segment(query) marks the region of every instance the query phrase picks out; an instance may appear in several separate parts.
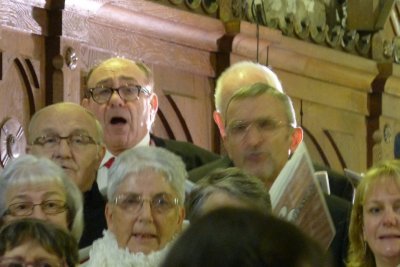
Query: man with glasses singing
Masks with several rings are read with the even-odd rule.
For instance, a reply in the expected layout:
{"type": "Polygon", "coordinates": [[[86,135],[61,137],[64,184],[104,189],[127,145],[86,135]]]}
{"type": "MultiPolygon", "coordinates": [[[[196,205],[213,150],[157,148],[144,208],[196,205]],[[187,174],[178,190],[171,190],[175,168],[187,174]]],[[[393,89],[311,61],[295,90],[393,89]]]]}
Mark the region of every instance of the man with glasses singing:
{"type": "Polygon", "coordinates": [[[124,151],[136,147],[153,145],[163,147],[181,157],[185,164],[187,170],[189,170],[214,160],[219,156],[189,143],[162,139],[150,134],[151,128],[156,116],[158,105],[158,99],[153,90],[154,83],[152,74],[148,67],[141,63],[121,58],[112,58],[105,61],[91,70],[88,75],[87,80],[87,86],[82,105],[93,112],[103,127],[104,131],[104,140],[107,148],[107,152],[102,162],[97,179],[101,192],[105,194],[107,183],[107,170],[110,166],[114,158],[124,151]]]}
{"type": "Polygon", "coordinates": [[[84,216],[85,226],[83,235],[80,241],[80,248],[88,246],[96,239],[102,236],[102,232],[106,227],[104,212],[105,202],[98,189],[96,178],[98,168],[105,153],[105,147],[103,143],[103,134],[102,127],[93,114],[84,108],[77,104],[71,103],[58,103],[46,107],[35,113],[30,122],[28,132],[28,143],[27,152],[34,155],[46,157],[57,163],[76,184],[84,195],[84,216]]]}

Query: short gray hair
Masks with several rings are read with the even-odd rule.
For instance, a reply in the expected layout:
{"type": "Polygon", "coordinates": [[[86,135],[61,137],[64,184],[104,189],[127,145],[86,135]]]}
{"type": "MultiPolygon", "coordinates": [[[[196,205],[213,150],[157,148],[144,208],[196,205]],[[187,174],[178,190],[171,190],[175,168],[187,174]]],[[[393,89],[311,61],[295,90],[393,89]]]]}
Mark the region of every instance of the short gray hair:
{"type": "Polygon", "coordinates": [[[222,117],[225,117],[225,110],[226,112],[227,103],[233,94],[243,86],[246,86],[257,82],[261,82],[266,83],[280,91],[283,92],[282,84],[275,73],[271,69],[264,65],[250,61],[241,61],[233,64],[223,71],[221,75],[217,79],[214,97],[215,107],[217,111],[221,113],[222,117]],[[249,75],[256,75],[258,79],[253,78],[251,79],[245,78],[241,81],[241,77],[245,77],[249,75]],[[233,81],[235,82],[236,88],[230,88],[226,84],[233,81]],[[237,81],[239,85],[236,85],[237,81]]]}
{"type": "Polygon", "coordinates": [[[230,167],[232,168],[220,169],[216,169],[207,176],[198,181],[195,188],[191,192],[188,197],[186,204],[188,218],[190,221],[198,219],[199,217],[203,215],[203,205],[206,199],[212,194],[216,192],[224,192],[248,205],[250,208],[254,208],[264,213],[268,213],[271,212],[271,203],[269,193],[262,182],[256,177],[248,174],[236,167],[230,167]]]}
{"type": "Polygon", "coordinates": [[[183,162],[180,157],[163,148],[148,146],[144,147],[138,147],[124,152],[119,155],[109,171],[108,188],[107,193],[108,201],[112,201],[115,197],[116,192],[120,184],[124,181],[128,174],[136,174],[145,169],[153,169],[162,173],[177,195],[181,205],[183,205],[185,197],[185,182],[187,177],[187,173],[183,162]]]}
{"type": "Polygon", "coordinates": [[[37,184],[45,182],[54,182],[60,184],[64,191],[66,196],[66,200],[68,208],[68,226],[71,233],[78,241],[82,235],[83,229],[83,205],[82,194],[76,185],[56,163],[46,158],[39,158],[32,155],[23,155],[12,161],[6,166],[0,176],[0,218],[3,218],[8,207],[6,205],[6,196],[8,191],[12,188],[17,188],[22,185],[27,184],[37,184]]]}
{"type": "MultiPolygon", "coordinates": [[[[293,105],[292,101],[289,96],[275,88],[265,83],[256,83],[249,86],[244,86],[234,93],[227,103],[225,113],[225,115],[227,111],[231,102],[235,100],[247,99],[247,98],[260,96],[261,95],[266,94],[274,97],[281,102],[284,108],[288,122],[293,128],[297,127],[296,116],[293,105]]],[[[227,116],[225,116],[224,120],[227,121],[227,116]]]]}

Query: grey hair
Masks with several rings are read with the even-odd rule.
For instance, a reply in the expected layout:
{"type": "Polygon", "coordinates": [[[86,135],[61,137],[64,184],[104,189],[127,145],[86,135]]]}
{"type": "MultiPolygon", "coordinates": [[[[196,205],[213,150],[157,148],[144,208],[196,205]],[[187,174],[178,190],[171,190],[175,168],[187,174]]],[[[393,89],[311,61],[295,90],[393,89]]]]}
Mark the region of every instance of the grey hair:
{"type": "Polygon", "coordinates": [[[216,110],[221,113],[222,117],[224,117],[228,101],[234,93],[238,90],[243,86],[247,86],[254,83],[258,82],[262,82],[266,83],[280,91],[283,92],[282,85],[277,76],[271,69],[261,64],[250,61],[242,61],[235,63],[221,73],[217,80],[214,97],[216,110]],[[237,81],[237,87],[233,88],[227,87],[227,82],[232,80],[237,81]],[[247,81],[246,78],[241,78],[250,75],[254,75],[258,74],[257,80],[252,79],[247,81]]]}
{"type": "Polygon", "coordinates": [[[13,188],[17,188],[22,185],[29,184],[36,184],[54,182],[59,184],[65,192],[68,209],[68,226],[71,233],[78,241],[82,235],[84,223],[83,222],[83,203],[82,194],[76,185],[56,163],[46,158],[39,158],[32,155],[23,155],[7,164],[0,176],[0,218],[3,218],[8,207],[6,205],[6,196],[8,191],[13,188]]]}
{"type": "Polygon", "coordinates": [[[143,147],[138,147],[124,152],[119,155],[110,169],[109,174],[107,195],[108,197],[108,201],[112,201],[116,196],[116,192],[121,183],[126,179],[127,175],[132,174],[136,174],[146,169],[152,169],[161,172],[176,193],[180,204],[183,205],[185,198],[185,182],[187,177],[187,173],[183,162],[180,157],[163,148],[148,146],[143,147]]]}
{"type": "MultiPolygon", "coordinates": [[[[225,115],[227,111],[231,102],[235,100],[246,99],[246,98],[259,96],[263,94],[267,94],[272,96],[279,100],[283,104],[287,119],[289,124],[293,127],[297,127],[296,117],[292,101],[289,96],[275,88],[267,84],[263,83],[256,83],[249,86],[244,86],[234,93],[227,103],[225,113],[225,115]]],[[[225,125],[227,120],[225,116],[225,125]]]]}
{"type": "Polygon", "coordinates": [[[197,182],[195,187],[190,193],[186,202],[186,207],[189,221],[198,219],[199,217],[203,215],[203,205],[210,195],[216,192],[224,192],[248,205],[249,208],[253,208],[259,210],[264,213],[271,213],[271,204],[269,192],[261,181],[256,177],[248,174],[236,167],[230,167],[232,168],[220,169],[216,169],[208,175],[197,182]]]}

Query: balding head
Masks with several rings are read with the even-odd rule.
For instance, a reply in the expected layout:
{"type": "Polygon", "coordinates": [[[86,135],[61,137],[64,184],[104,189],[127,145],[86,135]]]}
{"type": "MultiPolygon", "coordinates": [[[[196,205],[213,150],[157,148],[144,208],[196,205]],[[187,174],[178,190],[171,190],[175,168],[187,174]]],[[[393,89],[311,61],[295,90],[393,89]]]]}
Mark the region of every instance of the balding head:
{"type": "Polygon", "coordinates": [[[275,73],[265,66],[260,64],[248,61],[243,61],[234,64],[224,71],[218,79],[217,82],[215,92],[215,103],[216,109],[223,117],[225,116],[226,108],[227,103],[236,91],[245,86],[249,86],[255,83],[259,83],[259,82],[267,84],[273,87],[282,92],[283,92],[282,86],[278,78],[275,73]]]}
{"type": "Polygon", "coordinates": [[[241,61],[232,65],[223,72],[217,81],[215,92],[215,109],[213,116],[214,120],[218,127],[222,137],[226,136],[224,123],[226,114],[227,104],[236,91],[245,86],[250,86],[256,83],[264,83],[275,88],[279,91],[283,92],[282,86],[278,78],[275,73],[265,66],[260,64],[249,61],[241,61]]]}
{"type": "Polygon", "coordinates": [[[84,192],[90,189],[96,177],[96,173],[105,151],[103,143],[103,134],[101,126],[92,113],[81,106],[73,103],[58,103],[46,107],[38,111],[31,119],[28,130],[28,143],[27,152],[34,155],[47,157],[55,162],[64,169],[71,179],[75,181],[80,189],[84,192]]]}

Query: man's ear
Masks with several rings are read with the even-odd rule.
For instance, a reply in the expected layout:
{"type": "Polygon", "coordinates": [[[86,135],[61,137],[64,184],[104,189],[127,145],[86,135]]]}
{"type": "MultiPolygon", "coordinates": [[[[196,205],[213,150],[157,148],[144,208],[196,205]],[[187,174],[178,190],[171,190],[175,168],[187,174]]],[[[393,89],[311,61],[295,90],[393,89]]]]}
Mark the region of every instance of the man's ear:
{"type": "Polygon", "coordinates": [[[291,137],[290,152],[289,152],[291,155],[302,141],[303,139],[303,131],[301,127],[298,127],[294,128],[291,134],[291,137]]]}
{"type": "Polygon", "coordinates": [[[152,93],[150,97],[151,97],[150,101],[151,109],[150,113],[151,117],[151,125],[154,121],[157,113],[158,107],[158,96],[154,93],[152,93]]]}
{"type": "Polygon", "coordinates": [[[214,110],[213,115],[214,120],[218,127],[221,136],[223,139],[226,135],[225,127],[224,125],[224,121],[220,112],[214,110]]]}
{"type": "Polygon", "coordinates": [[[103,159],[106,152],[106,148],[104,144],[100,144],[99,147],[99,149],[97,153],[98,159],[97,157],[98,163],[97,161],[98,165],[98,169],[99,168],[102,160],[103,159]]]}

